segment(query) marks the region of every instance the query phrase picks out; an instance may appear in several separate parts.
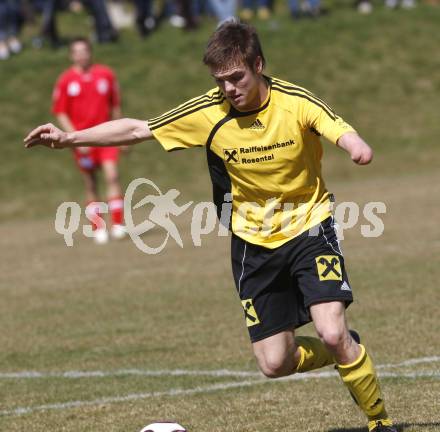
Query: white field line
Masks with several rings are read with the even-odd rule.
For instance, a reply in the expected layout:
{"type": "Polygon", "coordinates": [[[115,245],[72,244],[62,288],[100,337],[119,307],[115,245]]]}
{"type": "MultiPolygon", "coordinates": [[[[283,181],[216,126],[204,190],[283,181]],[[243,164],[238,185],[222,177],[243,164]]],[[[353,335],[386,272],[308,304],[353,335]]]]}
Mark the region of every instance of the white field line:
{"type": "MultiPolygon", "coordinates": [[[[56,403],[36,406],[24,407],[20,407],[13,409],[0,411],[0,416],[15,416],[27,414],[40,411],[59,410],[116,403],[141,400],[151,398],[170,396],[182,396],[207,393],[217,391],[254,386],[255,385],[288,381],[303,381],[311,379],[318,379],[336,377],[338,374],[334,371],[317,373],[309,373],[302,375],[295,375],[275,380],[264,379],[260,378],[258,379],[235,382],[222,383],[188,389],[183,389],[177,388],[159,392],[137,393],[121,396],[109,397],[86,401],[73,401],[62,403],[56,403]]],[[[380,375],[381,378],[395,377],[416,379],[421,377],[440,378],[440,371],[429,371],[431,372],[411,373],[405,373],[383,372],[380,375]]]]}
{"type": "Polygon", "coordinates": [[[417,358],[406,360],[399,363],[389,364],[385,364],[376,366],[377,369],[395,368],[400,367],[411,366],[424,363],[435,363],[440,361],[440,356],[430,356],[432,357],[427,357],[417,358]]]}
{"type": "MultiPolygon", "coordinates": [[[[111,371],[82,371],[48,372],[28,371],[0,373],[0,379],[24,379],[47,378],[65,378],[69,379],[88,378],[96,378],[126,376],[145,376],[149,377],[172,376],[200,376],[223,377],[249,377],[254,378],[262,377],[262,373],[249,371],[237,371],[225,369],[215,370],[186,370],[182,369],[168,370],[122,369],[111,371]]],[[[378,365],[377,364],[376,369],[385,369],[409,366],[426,363],[435,363],[440,362],[440,356],[425,357],[410,359],[399,363],[378,365]]]]}
{"type": "Polygon", "coordinates": [[[0,373],[0,379],[21,379],[44,378],[67,378],[74,379],[83,378],[129,376],[129,375],[153,377],[170,376],[202,376],[225,377],[261,377],[262,373],[247,371],[236,371],[224,369],[216,370],[184,370],[180,369],[172,370],[154,370],[132,369],[119,369],[121,370],[107,371],[78,371],[54,372],[47,372],[27,371],[7,373],[0,373]]]}

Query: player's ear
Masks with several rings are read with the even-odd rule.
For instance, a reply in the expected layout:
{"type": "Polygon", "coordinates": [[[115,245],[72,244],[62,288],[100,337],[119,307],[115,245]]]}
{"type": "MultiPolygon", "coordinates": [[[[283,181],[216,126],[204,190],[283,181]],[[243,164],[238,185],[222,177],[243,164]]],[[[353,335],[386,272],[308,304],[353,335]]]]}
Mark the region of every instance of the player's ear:
{"type": "Polygon", "coordinates": [[[257,56],[255,60],[254,66],[254,70],[256,74],[261,74],[263,70],[263,61],[261,57],[262,56],[257,56]]]}

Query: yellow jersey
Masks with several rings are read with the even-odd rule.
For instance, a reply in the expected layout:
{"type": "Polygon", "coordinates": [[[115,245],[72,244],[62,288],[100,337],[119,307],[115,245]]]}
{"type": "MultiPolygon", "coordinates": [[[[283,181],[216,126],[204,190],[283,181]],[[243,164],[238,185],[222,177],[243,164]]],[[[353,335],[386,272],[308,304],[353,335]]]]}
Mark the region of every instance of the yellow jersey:
{"type": "Polygon", "coordinates": [[[321,135],[334,143],[345,133],[355,131],[324,102],[306,89],[273,77],[265,77],[268,83],[268,96],[258,109],[248,112],[242,112],[233,108],[219,88],[212,89],[205,94],[193,99],[158,117],[148,120],[148,125],[154,136],[167,151],[200,146],[206,146],[208,166],[213,186],[214,201],[221,219],[226,220],[223,213],[231,210],[228,222],[232,231],[246,241],[268,248],[278,247],[327,218],[331,213],[330,195],[325,186],[321,173],[322,146],[320,140],[321,135]]]}

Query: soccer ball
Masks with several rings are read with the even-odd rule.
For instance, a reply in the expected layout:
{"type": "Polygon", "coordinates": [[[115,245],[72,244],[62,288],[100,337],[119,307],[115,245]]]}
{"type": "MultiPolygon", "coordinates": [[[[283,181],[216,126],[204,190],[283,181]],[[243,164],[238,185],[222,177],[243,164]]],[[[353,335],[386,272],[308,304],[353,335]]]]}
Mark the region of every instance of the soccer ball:
{"type": "Polygon", "coordinates": [[[187,432],[185,428],[177,423],[173,422],[165,421],[161,422],[159,422],[148,425],[143,428],[140,432],[187,432]]]}

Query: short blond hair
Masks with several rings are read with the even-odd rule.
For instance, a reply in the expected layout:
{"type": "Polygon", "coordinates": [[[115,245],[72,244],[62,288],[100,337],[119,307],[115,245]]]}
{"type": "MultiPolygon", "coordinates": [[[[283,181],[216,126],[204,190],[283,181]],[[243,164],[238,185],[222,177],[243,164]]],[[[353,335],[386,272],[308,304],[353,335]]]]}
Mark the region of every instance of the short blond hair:
{"type": "Polygon", "coordinates": [[[265,64],[265,60],[257,33],[255,28],[248,24],[243,23],[235,21],[228,21],[221,25],[212,35],[209,40],[203,57],[203,61],[205,65],[215,68],[219,68],[231,65],[241,61],[253,69],[257,58],[261,57],[263,68],[265,64]]]}

